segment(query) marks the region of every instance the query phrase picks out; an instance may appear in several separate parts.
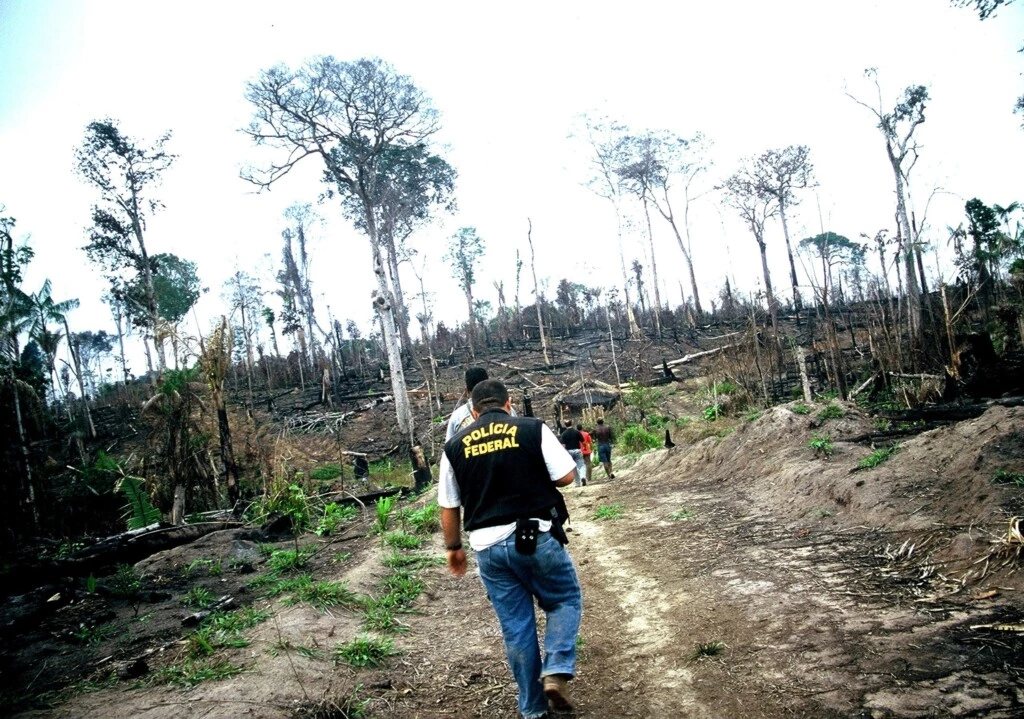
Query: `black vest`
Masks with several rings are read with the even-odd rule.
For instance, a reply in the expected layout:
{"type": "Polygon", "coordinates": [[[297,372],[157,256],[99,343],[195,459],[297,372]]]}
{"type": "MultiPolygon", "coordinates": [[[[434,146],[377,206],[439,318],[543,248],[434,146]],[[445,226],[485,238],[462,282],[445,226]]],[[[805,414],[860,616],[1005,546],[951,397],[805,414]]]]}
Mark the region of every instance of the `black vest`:
{"type": "Polygon", "coordinates": [[[541,449],[542,423],[538,419],[526,417],[511,417],[501,409],[493,409],[486,412],[445,444],[445,453],[453,469],[464,510],[464,528],[470,530],[511,523],[520,518],[557,518],[563,522],[568,515],[562,496],[555,486],[548,472],[541,449]]]}

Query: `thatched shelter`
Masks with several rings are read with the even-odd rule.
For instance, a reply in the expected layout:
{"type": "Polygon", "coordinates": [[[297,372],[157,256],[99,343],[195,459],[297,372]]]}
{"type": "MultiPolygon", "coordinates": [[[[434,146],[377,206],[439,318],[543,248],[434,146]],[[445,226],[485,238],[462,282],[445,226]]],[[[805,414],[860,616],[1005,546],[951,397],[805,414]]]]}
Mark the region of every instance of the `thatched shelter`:
{"type": "Polygon", "coordinates": [[[578,421],[590,427],[599,417],[604,418],[621,400],[621,391],[618,387],[595,380],[578,380],[557,394],[552,399],[556,416],[560,424],[568,420],[578,421]]]}

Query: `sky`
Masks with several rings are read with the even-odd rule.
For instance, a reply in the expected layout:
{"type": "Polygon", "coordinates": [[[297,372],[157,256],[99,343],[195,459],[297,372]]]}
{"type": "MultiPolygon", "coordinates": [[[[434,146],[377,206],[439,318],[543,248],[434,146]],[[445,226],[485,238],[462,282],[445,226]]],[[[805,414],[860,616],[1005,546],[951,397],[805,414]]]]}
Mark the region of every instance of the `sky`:
{"type": "MultiPolygon", "coordinates": [[[[1024,152],[1023,117],[1011,111],[1024,90],[1024,3],[1013,3],[982,23],[972,10],[950,7],[947,0],[799,0],[711,2],[388,2],[148,2],[113,0],[0,0],[0,205],[37,252],[25,280],[29,291],[52,279],[56,300],[77,296],[82,306],[70,316],[73,329],[114,329],[103,303],[104,280],[82,251],[96,192],[75,176],[73,154],[91,120],[114,117],[124,132],[146,145],[170,129],[168,149],[179,156],[155,194],[166,207],[147,222],[149,253],[171,252],[196,262],[205,288],[196,312],[203,323],[221,314],[223,282],[238,268],[270,280],[278,268],[285,207],[310,201],[323,220],[313,233],[313,290],[333,316],[370,329],[372,277],[369,246],[329,200],[319,204],[321,168],[312,161],[265,193],[239,179],[240,168],[272,159],[239,131],[253,116],[244,95],[245,83],[279,62],[292,67],[315,55],[383,58],[425,91],[442,117],[437,147],[458,171],[457,211],[413,236],[438,319],[450,324],[465,321],[465,303],[442,258],[448,238],[461,226],[475,226],[487,245],[475,294],[496,306],[496,281],[513,301],[516,250],[528,261],[527,217],[532,224],[538,275],[550,298],[560,278],[602,288],[622,283],[613,207],[584,186],[591,173],[587,146],[572,135],[582,113],[607,116],[637,130],[664,128],[687,138],[700,131],[713,140],[712,164],[701,189],[710,190],[736,170],[741,159],[793,144],[809,145],[817,182],[788,217],[794,241],[828,229],[855,239],[887,227],[894,234],[894,182],[874,116],[849,96],[877,105],[879,93],[862,71],[877,67],[884,104],[891,108],[907,85],[926,84],[932,98],[917,134],[922,150],[911,175],[911,202],[934,249],[926,259],[928,274],[951,278],[947,227],[963,222],[963,204],[972,197],[1003,205],[1022,198],[1019,168],[1024,152]]],[[[757,245],[738,218],[713,190],[692,204],[693,256],[703,305],[708,309],[727,277],[738,291],[752,295],[761,285],[757,245]]],[[[654,217],[655,254],[667,304],[678,305],[685,265],[669,226],[654,217]]],[[[788,283],[781,225],[766,229],[773,283],[782,295],[788,283]]],[[[645,236],[638,229],[625,237],[626,262],[648,263],[645,236]]],[[[528,265],[520,292],[523,305],[532,302],[528,265]]],[[[406,294],[417,285],[410,268],[402,267],[406,294]]]]}

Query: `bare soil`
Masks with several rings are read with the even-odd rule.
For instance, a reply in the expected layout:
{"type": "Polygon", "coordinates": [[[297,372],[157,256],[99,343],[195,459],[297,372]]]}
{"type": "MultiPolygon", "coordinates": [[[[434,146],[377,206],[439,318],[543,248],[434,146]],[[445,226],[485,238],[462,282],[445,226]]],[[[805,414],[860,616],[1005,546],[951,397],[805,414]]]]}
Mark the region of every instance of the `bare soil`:
{"type": "MultiPolygon", "coordinates": [[[[1022,488],[991,481],[998,470],[1024,473],[1024,409],[993,407],[981,417],[905,438],[897,452],[874,469],[855,469],[873,448],[844,440],[872,432],[875,421],[850,403],[841,418],[823,420],[784,404],[698,441],[684,442],[634,458],[617,457],[616,478],[607,479],[599,468],[589,486],[565,491],[572,516],[570,546],[585,590],[579,673],[572,685],[581,717],[812,718],[1024,717],[1024,640],[1020,537],[1010,534],[1011,517],[1022,510],[1022,488]],[[814,453],[808,442],[827,435],[834,443],[830,457],[814,453]]],[[[500,632],[479,581],[472,572],[457,580],[436,563],[416,570],[426,589],[401,620],[407,630],[392,637],[399,652],[380,668],[357,669],[331,659],[334,646],[366,634],[358,611],[337,607],[322,611],[304,603],[288,604],[248,586],[267,561],[250,529],[222,531],[140,562],[144,600],[135,605],[104,592],[82,593],[3,648],[3,674],[9,697],[56,691],[13,715],[24,718],[325,717],[361,716],[383,718],[515,718],[515,684],[504,662],[500,632]],[[271,612],[271,618],[244,632],[248,646],[218,650],[217,659],[245,669],[233,677],[185,686],[152,681],[161,668],[183,661],[188,650],[182,600],[196,585],[271,612]],[[216,573],[197,560],[216,560],[223,569],[216,573]]],[[[343,580],[356,593],[379,597],[389,570],[382,561],[389,551],[371,530],[372,508],[335,537],[304,536],[297,541],[314,549],[309,566],[317,578],[343,580]]],[[[663,408],[671,414],[688,413],[686,385],[679,383],[663,408]]],[[[441,540],[435,533],[421,551],[440,558],[441,540]]],[[[390,410],[383,405],[373,422],[380,423],[390,410]]],[[[433,501],[431,489],[414,506],[433,501]]]]}

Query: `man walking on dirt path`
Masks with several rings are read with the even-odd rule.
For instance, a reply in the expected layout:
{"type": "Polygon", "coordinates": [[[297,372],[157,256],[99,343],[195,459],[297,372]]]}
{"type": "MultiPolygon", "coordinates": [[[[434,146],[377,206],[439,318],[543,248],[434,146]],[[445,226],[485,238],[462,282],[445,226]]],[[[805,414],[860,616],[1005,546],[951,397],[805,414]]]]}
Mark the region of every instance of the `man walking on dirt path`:
{"type": "Polygon", "coordinates": [[[577,423],[576,429],[582,434],[583,442],[581,446],[581,451],[583,456],[585,467],[585,476],[583,482],[584,485],[591,480],[593,466],[592,463],[593,441],[591,436],[588,432],[584,431],[581,423],[577,423]]]}
{"type": "Polygon", "coordinates": [[[611,457],[614,434],[610,426],[604,424],[604,418],[598,418],[596,427],[592,435],[597,444],[598,452],[598,459],[602,464],[606,473],[607,478],[611,479],[615,478],[612,468],[611,457]]]}
{"type": "Polygon", "coordinates": [[[476,556],[479,574],[502,630],[507,660],[518,685],[518,711],[527,719],[546,717],[549,707],[566,712],[574,709],[566,683],[575,676],[577,636],[582,612],[582,593],[575,567],[564,545],[569,542],[561,525],[569,516],[558,488],[571,484],[576,473],[575,463],[551,430],[538,419],[510,416],[511,404],[506,386],[494,379],[477,383],[472,393],[472,415],[476,420],[446,443],[441,461],[438,496],[449,571],[456,576],[464,576],[468,562],[461,541],[460,525],[464,525],[476,556]],[[543,661],[540,653],[534,600],[546,614],[543,661]]]}
{"type": "Polygon", "coordinates": [[[565,427],[560,436],[560,441],[569,453],[576,463],[577,471],[577,475],[573,486],[582,486],[587,484],[585,463],[582,455],[583,436],[581,432],[574,428],[571,421],[565,421],[565,427]]]}
{"type": "Polygon", "coordinates": [[[445,441],[449,440],[458,432],[473,422],[471,393],[475,386],[481,381],[488,379],[488,374],[485,368],[479,367],[470,367],[465,373],[466,394],[467,401],[455,409],[450,418],[447,427],[445,441]]]}

